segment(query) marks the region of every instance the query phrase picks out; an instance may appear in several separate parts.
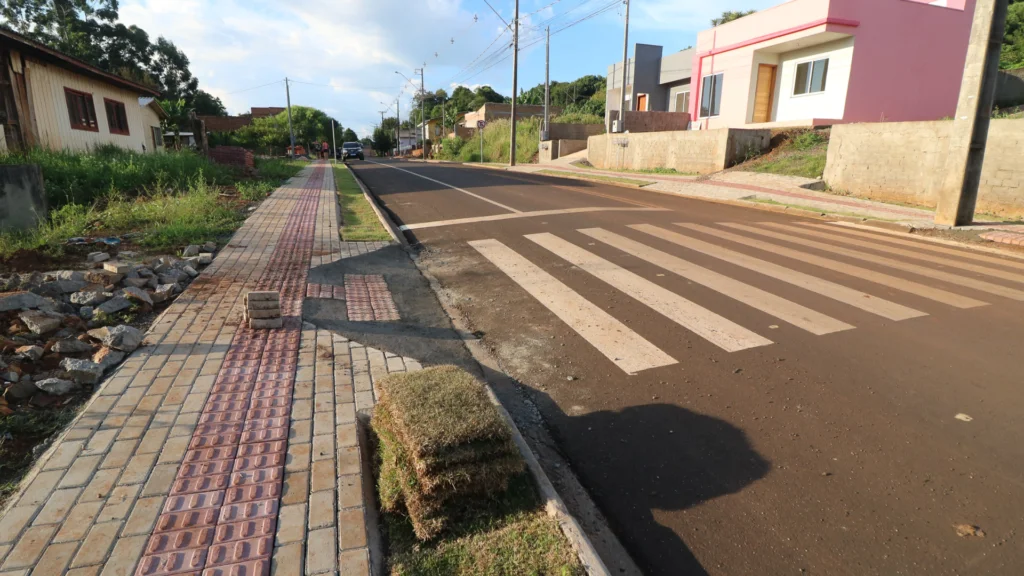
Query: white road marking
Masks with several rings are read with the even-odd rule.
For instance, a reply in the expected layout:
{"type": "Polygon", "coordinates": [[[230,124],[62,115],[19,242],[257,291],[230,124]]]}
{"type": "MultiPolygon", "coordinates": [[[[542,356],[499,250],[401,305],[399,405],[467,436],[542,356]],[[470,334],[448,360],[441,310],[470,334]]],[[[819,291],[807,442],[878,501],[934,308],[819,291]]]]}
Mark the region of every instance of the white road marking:
{"type": "MultiPolygon", "coordinates": [[[[769,223],[764,224],[793,232],[859,247],[882,251],[888,254],[898,255],[923,261],[966,270],[1019,283],[1024,283],[1024,275],[1007,271],[955,260],[945,257],[892,247],[887,245],[850,238],[846,234],[861,234],[851,231],[839,231],[835,234],[814,228],[798,226],[788,226],[777,223],[769,223]]],[[[984,258],[962,253],[956,255],[974,260],[980,260],[984,258]]],[[[1012,266],[1016,263],[1003,261],[1003,265],[1012,266]]]]}
{"type": "Polygon", "coordinates": [[[404,172],[418,177],[447,187],[484,201],[514,213],[519,213],[521,211],[458,187],[440,181],[411,171],[384,163],[367,160],[368,162],[404,172]]]}
{"type": "MultiPolygon", "coordinates": [[[[933,287],[847,263],[830,259],[759,240],[755,240],[721,231],[716,230],[709,233],[731,241],[768,251],[772,253],[852,276],[925,298],[963,309],[988,305],[988,303],[933,287]]],[[[818,248],[817,243],[736,223],[721,223],[721,225],[747,232],[818,248]]]]}
{"type": "Polygon", "coordinates": [[[657,208],[609,207],[584,207],[582,208],[559,209],[525,212],[521,212],[514,214],[505,214],[437,221],[404,225],[400,227],[402,231],[447,226],[523,218],[555,215],[611,211],[641,212],[648,211],[665,211],[666,209],[657,208]]]}
{"type": "Polygon", "coordinates": [[[645,224],[631,227],[659,238],[757,272],[804,289],[889,319],[898,321],[927,315],[928,314],[847,287],[756,258],[665,229],[645,224]]]}
{"type": "Polygon", "coordinates": [[[677,361],[619,321],[528,260],[497,240],[470,241],[469,244],[626,373],[631,374],[644,370],[676,364],[677,361]]]}
{"type": "MultiPolygon", "coordinates": [[[[860,252],[810,240],[805,240],[798,237],[787,240],[795,243],[806,244],[822,250],[831,252],[889,267],[985,292],[1020,301],[1024,301],[1024,291],[1011,288],[985,281],[906,262],[860,252]]],[[[772,226],[797,233],[814,236],[816,232],[795,227],[777,226],[772,226]]]]}
{"type": "MultiPolygon", "coordinates": [[[[972,254],[979,252],[998,255],[1002,258],[996,259],[1004,262],[1008,259],[1024,260],[1024,253],[1009,252],[985,245],[971,244],[966,244],[952,240],[928,236],[916,236],[915,239],[921,244],[950,246],[958,248],[962,251],[968,253],[968,258],[972,254]]],[[[836,221],[827,223],[827,225],[834,228],[851,229],[868,231],[873,235],[882,235],[903,238],[908,236],[908,232],[892,230],[857,223],[836,221]]]]}
{"type": "Polygon", "coordinates": [[[822,335],[855,328],[853,326],[745,283],[622,236],[599,228],[579,229],[580,232],[610,245],[647,262],[730,297],[752,307],[817,335],[822,335]]]}
{"type": "Polygon", "coordinates": [[[526,234],[527,238],[642,303],[652,309],[725,350],[731,352],[772,344],[769,340],[674,293],[550,233],[526,234]]]}

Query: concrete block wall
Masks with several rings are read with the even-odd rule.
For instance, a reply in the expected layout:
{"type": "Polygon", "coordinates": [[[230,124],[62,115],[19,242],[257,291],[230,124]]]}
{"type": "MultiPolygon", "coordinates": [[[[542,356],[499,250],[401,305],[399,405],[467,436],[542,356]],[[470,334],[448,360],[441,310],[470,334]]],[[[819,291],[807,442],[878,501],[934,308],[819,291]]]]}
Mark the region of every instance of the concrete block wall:
{"type": "MultiPolygon", "coordinates": [[[[666,112],[654,111],[640,112],[627,110],[625,116],[626,130],[631,133],[638,133],[687,130],[690,122],[690,114],[686,112],[666,112]]],[[[618,111],[614,110],[610,112],[610,122],[618,119],[618,111]]]]}
{"type": "Polygon", "coordinates": [[[603,124],[592,125],[590,124],[574,124],[550,123],[549,139],[553,141],[562,140],[585,140],[591,136],[603,134],[605,132],[605,128],[603,124]]]}
{"type": "Polygon", "coordinates": [[[209,157],[216,163],[254,168],[254,156],[252,152],[240,147],[234,146],[219,146],[209,151],[209,157]]]}
{"type": "Polygon", "coordinates": [[[742,160],[747,156],[767,150],[770,138],[770,130],[716,129],[718,130],[611,134],[589,137],[588,142],[588,162],[600,169],[631,169],[673,168],[679,172],[705,174],[723,170],[742,160]]]}
{"type": "MultiPolygon", "coordinates": [[[[922,122],[845,124],[833,126],[831,133],[824,179],[834,189],[881,201],[901,202],[934,208],[937,202],[937,190],[943,178],[952,121],[947,121],[922,122]]],[[[1001,119],[991,123],[977,207],[977,211],[1009,217],[1024,216],[1024,135],[1024,120],[1001,119]]]]}
{"type": "Polygon", "coordinates": [[[587,149],[587,139],[562,139],[557,141],[558,148],[557,152],[559,158],[587,149]]]}
{"type": "Polygon", "coordinates": [[[0,166],[0,230],[30,230],[46,219],[48,212],[43,178],[40,166],[34,164],[0,166]]]}

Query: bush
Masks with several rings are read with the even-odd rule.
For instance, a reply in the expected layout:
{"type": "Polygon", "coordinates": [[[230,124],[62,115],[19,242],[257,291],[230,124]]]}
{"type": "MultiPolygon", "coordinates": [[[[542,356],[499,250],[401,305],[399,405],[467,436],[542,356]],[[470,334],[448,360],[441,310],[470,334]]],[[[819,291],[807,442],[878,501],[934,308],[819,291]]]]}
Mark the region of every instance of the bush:
{"type": "Polygon", "coordinates": [[[114,193],[132,196],[143,192],[186,188],[197,174],[202,174],[207,184],[228,184],[233,178],[233,169],[218,165],[191,151],[173,151],[143,154],[111,145],[104,145],[87,152],[57,151],[38,148],[23,152],[0,153],[0,165],[33,163],[40,165],[45,183],[47,199],[51,208],[58,208],[67,204],[90,204],[108,193],[114,193]]]}
{"type": "MultiPolygon", "coordinates": [[[[507,163],[509,159],[511,137],[510,132],[510,120],[502,119],[490,123],[483,129],[483,149],[484,161],[489,162],[507,163]]],[[[539,152],[540,130],[542,120],[538,117],[518,121],[517,128],[517,163],[532,163],[539,152]]],[[[475,137],[466,141],[459,154],[459,159],[465,162],[478,162],[480,158],[479,134],[475,137]]]]}
{"type": "Polygon", "coordinates": [[[820,132],[813,130],[802,132],[794,137],[792,141],[792,146],[798,150],[808,150],[828,141],[827,140],[826,136],[820,132]]]}
{"type": "Polygon", "coordinates": [[[441,149],[437,156],[439,159],[448,160],[454,160],[459,159],[463,149],[467,145],[467,141],[458,137],[453,138],[446,138],[441,141],[441,149]]]}
{"type": "Polygon", "coordinates": [[[604,124],[604,117],[594,114],[579,112],[573,112],[571,113],[564,113],[551,119],[551,123],[578,124],[604,124]]]}

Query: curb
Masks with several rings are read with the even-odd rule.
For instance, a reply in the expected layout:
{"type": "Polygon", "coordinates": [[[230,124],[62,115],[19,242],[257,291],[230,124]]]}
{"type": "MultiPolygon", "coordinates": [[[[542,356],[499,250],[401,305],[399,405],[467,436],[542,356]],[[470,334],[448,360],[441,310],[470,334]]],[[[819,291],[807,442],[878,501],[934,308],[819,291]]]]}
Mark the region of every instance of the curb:
{"type": "MultiPolygon", "coordinates": [[[[589,576],[612,576],[577,520],[569,511],[512,418],[494,393],[490,382],[482,377],[488,395],[511,430],[514,442],[522,455],[543,499],[548,515],[556,518],[563,533],[576,553],[589,576]]],[[[415,266],[428,281],[435,295],[451,321],[456,331],[478,365],[480,374],[484,375],[483,366],[502,374],[497,363],[482,345],[480,340],[471,335],[460,323],[441,295],[442,289],[436,278],[421,267],[417,259],[409,255],[415,266]]],[[[377,204],[377,198],[356,175],[356,179],[381,221],[405,247],[409,247],[408,241],[394,232],[397,228],[387,215],[377,204]]]]}
{"type": "Polygon", "coordinates": [[[346,164],[346,168],[357,183],[371,207],[374,211],[381,222],[395,241],[407,249],[410,245],[403,233],[402,234],[389,216],[378,204],[377,199],[358,175],[356,170],[351,169],[346,164]]]}

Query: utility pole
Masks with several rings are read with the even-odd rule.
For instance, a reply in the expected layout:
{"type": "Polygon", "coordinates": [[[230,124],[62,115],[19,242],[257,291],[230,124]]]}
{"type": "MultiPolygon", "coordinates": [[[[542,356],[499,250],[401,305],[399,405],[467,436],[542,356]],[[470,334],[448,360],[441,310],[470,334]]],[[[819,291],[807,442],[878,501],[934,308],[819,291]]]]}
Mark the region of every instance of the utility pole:
{"type": "Polygon", "coordinates": [[[629,16],[630,0],[625,0],[625,25],[623,53],[623,59],[620,92],[620,105],[618,123],[618,132],[625,132],[626,91],[627,74],[628,66],[628,50],[629,28],[629,16]]]}
{"type": "Polygon", "coordinates": [[[396,144],[397,152],[396,156],[401,154],[401,130],[400,99],[400,95],[396,100],[396,113],[397,117],[396,130],[396,144]]]}
{"type": "Polygon", "coordinates": [[[977,0],[958,103],[951,129],[945,175],[942,185],[938,192],[935,222],[942,225],[959,226],[971,224],[974,217],[996,88],[1001,48],[1008,10],[1008,0],[977,0]]]}
{"type": "Polygon", "coordinates": [[[289,129],[291,146],[291,156],[294,157],[295,153],[295,138],[292,124],[292,120],[290,98],[290,90],[288,77],[285,78],[286,85],[286,92],[287,112],[289,129]]]}
{"type": "MultiPolygon", "coordinates": [[[[426,124],[424,104],[426,94],[425,90],[424,71],[426,63],[424,63],[424,68],[417,69],[421,77],[420,96],[420,120],[421,118],[420,134],[422,157],[425,161],[427,152],[425,148],[427,138],[426,129],[426,124]]],[[[415,74],[417,70],[413,70],[415,74]]]]}
{"type": "Polygon", "coordinates": [[[546,30],[546,52],[545,75],[545,88],[544,111],[544,118],[543,131],[541,141],[550,140],[549,127],[550,81],[550,25],[546,30]]]}
{"type": "Polygon", "coordinates": [[[518,92],[518,52],[519,30],[519,0],[515,0],[515,13],[513,23],[514,30],[513,37],[513,75],[512,90],[511,115],[511,135],[510,158],[510,166],[516,166],[516,100],[518,92]]]}
{"type": "Polygon", "coordinates": [[[336,159],[337,154],[336,143],[336,133],[335,122],[332,118],[332,145],[333,149],[332,154],[332,163],[334,163],[336,159]]]}

